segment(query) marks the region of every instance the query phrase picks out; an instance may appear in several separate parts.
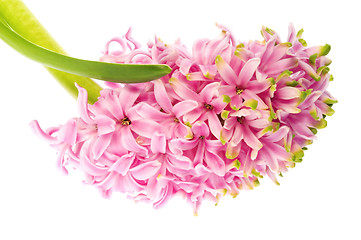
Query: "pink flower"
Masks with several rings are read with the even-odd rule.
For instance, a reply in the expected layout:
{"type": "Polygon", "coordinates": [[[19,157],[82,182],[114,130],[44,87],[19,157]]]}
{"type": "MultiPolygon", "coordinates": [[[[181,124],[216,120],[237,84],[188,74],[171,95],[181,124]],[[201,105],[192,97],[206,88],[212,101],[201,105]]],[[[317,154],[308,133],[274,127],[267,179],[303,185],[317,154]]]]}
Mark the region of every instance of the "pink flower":
{"type": "Polygon", "coordinates": [[[207,125],[203,122],[197,122],[192,126],[193,136],[194,136],[192,140],[180,139],[175,139],[170,142],[177,148],[180,149],[185,156],[193,157],[193,163],[195,167],[198,165],[207,165],[208,169],[220,176],[224,176],[225,172],[225,165],[224,160],[217,154],[222,151],[223,145],[217,140],[210,140],[209,137],[210,133],[207,125]],[[188,150],[190,152],[183,152],[188,150]]]}
{"type": "Polygon", "coordinates": [[[326,56],[330,49],[329,45],[308,47],[302,37],[302,30],[298,32],[290,24],[287,42],[282,42],[276,32],[268,28],[262,27],[263,41],[237,42],[228,29],[219,25],[222,32],[216,39],[203,39],[196,41],[191,52],[178,40],[173,44],[165,44],[157,38],[145,50],[132,38],[130,29],[123,38],[114,38],[107,43],[102,60],[111,62],[141,64],[160,63],[169,65],[173,70],[170,74],[152,82],[130,85],[107,83],[109,88],[103,90],[97,102],[93,105],[87,104],[87,92],[79,85],[78,105],[79,117],[72,118],[63,125],[42,131],[37,121],[31,122],[32,129],[58,151],[58,164],[65,173],[69,167],[84,171],[85,182],[98,188],[105,197],[110,197],[113,192],[121,192],[138,201],[150,202],[156,208],[163,206],[175,195],[182,195],[193,206],[196,214],[203,200],[208,199],[217,203],[223,195],[237,196],[241,189],[249,190],[259,185],[259,178],[267,176],[278,185],[277,177],[303,160],[305,147],[316,139],[317,130],[327,126],[325,117],[334,114],[332,107],[337,101],[327,90],[329,82],[333,80],[328,67],[331,62],[326,56]],[[111,50],[113,45],[117,45],[119,50],[111,50]]]}

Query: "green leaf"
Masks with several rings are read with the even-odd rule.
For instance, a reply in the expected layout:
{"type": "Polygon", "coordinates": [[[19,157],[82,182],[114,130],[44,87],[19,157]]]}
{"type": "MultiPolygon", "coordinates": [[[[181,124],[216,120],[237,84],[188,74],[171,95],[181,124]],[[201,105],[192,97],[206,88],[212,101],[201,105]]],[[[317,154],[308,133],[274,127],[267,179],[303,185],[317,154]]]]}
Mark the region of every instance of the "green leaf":
{"type": "Polygon", "coordinates": [[[52,51],[39,46],[27,40],[18,34],[8,25],[4,19],[0,19],[0,37],[9,45],[23,55],[45,66],[65,72],[81,76],[103,80],[112,82],[131,83],[137,83],[150,81],[161,77],[171,72],[170,67],[166,65],[130,64],[121,64],[84,60],[71,57],[58,53],[52,51]]]}

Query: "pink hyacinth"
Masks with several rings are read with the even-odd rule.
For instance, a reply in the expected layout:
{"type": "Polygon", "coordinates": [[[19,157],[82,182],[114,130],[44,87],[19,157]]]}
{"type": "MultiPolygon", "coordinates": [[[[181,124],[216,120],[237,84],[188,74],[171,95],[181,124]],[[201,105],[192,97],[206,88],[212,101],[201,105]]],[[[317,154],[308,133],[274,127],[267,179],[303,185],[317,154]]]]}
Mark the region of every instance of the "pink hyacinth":
{"type": "Polygon", "coordinates": [[[132,39],[130,30],[123,38],[115,38],[107,43],[102,61],[144,64],[152,63],[167,64],[172,68],[171,74],[147,83],[128,85],[108,83],[109,88],[103,90],[97,102],[93,105],[87,104],[87,92],[79,85],[78,105],[80,116],[69,120],[66,124],[43,131],[36,120],[32,124],[33,129],[58,150],[58,164],[66,173],[69,166],[84,171],[86,183],[94,185],[108,198],[112,192],[121,192],[136,200],[149,202],[158,207],[177,194],[183,195],[193,206],[196,213],[203,199],[210,199],[216,202],[225,194],[236,196],[241,189],[252,189],[259,184],[258,179],[266,175],[278,185],[277,177],[302,160],[306,148],[315,138],[317,130],[326,126],[325,117],[333,115],[332,104],[337,102],[326,90],[329,82],[333,79],[328,67],[331,62],[326,56],[330,49],[330,45],[307,47],[302,35],[303,30],[297,32],[290,24],[287,42],[282,42],[277,34],[269,28],[262,28],[263,41],[237,42],[228,29],[220,25],[222,33],[213,40],[203,39],[196,41],[191,52],[179,41],[167,46],[157,38],[154,43],[150,42],[147,50],[142,50],[139,43],[132,39]],[[111,51],[110,46],[118,43],[120,50],[111,51]]]}

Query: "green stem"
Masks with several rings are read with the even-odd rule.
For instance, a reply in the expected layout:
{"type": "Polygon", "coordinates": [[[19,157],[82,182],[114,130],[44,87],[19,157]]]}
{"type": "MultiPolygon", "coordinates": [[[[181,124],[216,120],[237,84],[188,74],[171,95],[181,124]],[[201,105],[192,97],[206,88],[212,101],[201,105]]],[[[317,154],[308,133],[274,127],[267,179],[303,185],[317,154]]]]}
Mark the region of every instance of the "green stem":
{"type": "Polygon", "coordinates": [[[120,83],[136,83],[145,82],[159,78],[171,72],[171,68],[169,66],[162,64],[121,64],[87,60],[79,59],[60,54],[41,47],[30,42],[16,33],[0,16],[0,36],[3,40],[20,53],[27,57],[44,65],[58,70],[85,77],[120,83]]]}
{"type": "MultiPolygon", "coordinates": [[[[21,0],[0,0],[0,14],[15,32],[32,42],[40,46],[61,54],[67,55],[65,51],[61,47],[50,35],[47,31],[34,16],[21,0]]],[[[80,86],[86,89],[88,93],[89,101],[91,104],[95,102],[100,94],[101,88],[99,85],[89,78],[75,75],[46,67],[47,69],[53,76],[72,96],[76,97],[78,93],[77,89],[75,86],[75,82],[80,86]]]]}

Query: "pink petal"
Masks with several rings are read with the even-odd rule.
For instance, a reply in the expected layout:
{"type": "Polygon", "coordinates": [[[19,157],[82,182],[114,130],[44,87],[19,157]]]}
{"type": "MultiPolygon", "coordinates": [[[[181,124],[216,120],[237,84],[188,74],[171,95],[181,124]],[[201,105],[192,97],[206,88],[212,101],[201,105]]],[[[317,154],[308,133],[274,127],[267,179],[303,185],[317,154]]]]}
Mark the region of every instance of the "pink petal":
{"type": "Polygon", "coordinates": [[[150,161],[137,166],[131,169],[130,172],[135,179],[140,180],[147,180],[152,177],[157,173],[161,166],[161,163],[157,161],[150,161]]]}
{"type": "Polygon", "coordinates": [[[106,100],[105,108],[110,112],[115,119],[120,119],[124,118],[124,115],[120,101],[117,93],[113,91],[109,91],[106,97],[104,97],[106,100]]]}
{"type": "Polygon", "coordinates": [[[80,116],[86,123],[91,124],[95,124],[95,121],[90,117],[88,109],[88,98],[87,91],[83,88],[76,84],[76,86],[78,89],[78,98],[77,100],[78,108],[80,115],[80,116]]]}
{"type": "Polygon", "coordinates": [[[202,137],[207,138],[209,135],[209,129],[207,125],[203,122],[197,122],[192,126],[192,130],[193,132],[195,137],[197,137],[204,136],[202,137]]]}
{"type": "Polygon", "coordinates": [[[269,152],[267,147],[263,151],[264,159],[267,163],[267,164],[273,172],[279,173],[279,166],[278,161],[276,157],[276,154],[273,154],[273,151],[269,152]]]}
{"type": "Polygon", "coordinates": [[[137,193],[143,190],[144,188],[144,186],[140,184],[135,180],[131,174],[126,174],[124,177],[118,174],[119,180],[115,182],[114,189],[120,192],[132,193],[137,192],[137,193]]]}
{"type": "Polygon", "coordinates": [[[56,137],[52,137],[52,136],[44,132],[39,125],[38,121],[37,120],[33,120],[29,125],[35,133],[37,135],[41,137],[45,140],[49,142],[51,144],[57,143],[58,141],[56,137]]]}
{"type": "Polygon", "coordinates": [[[216,114],[220,114],[225,108],[228,104],[228,103],[223,100],[223,97],[217,97],[219,98],[215,98],[210,102],[210,106],[211,105],[213,106],[213,110],[216,114]]]}
{"type": "Polygon", "coordinates": [[[193,169],[193,164],[191,160],[188,157],[175,155],[168,155],[168,160],[171,165],[175,168],[177,168],[183,170],[188,170],[193,169]]]}
{"type": "Polygon", "coordinates": [[[310,140],[312,140],[316,138],[312,131],[303,123],[301,122],[293,122],[291,123],[290,123],[292,130],[298,135],[303,138],[310,140]]]}
{"type": "Polygon", "coordinates": [[[213,65],[201,65],[199,66],[202,72],[205,77],[210,79],[214,79],[215,75],[216,77],[217,72],[217,68],[216,66],[212,64],[213,65]]]}
{"type": "Polygon", "coordinates": [[[251,79],[259,65],[261,60],[258,58],[253,58],[249,60],[245,63],[245,64],[240,72],[238,77],[236,81],[237,85],[243,87],[247,87],[247,85],[250,79],[251,79]]]}
{"type": "Polygon", "coordinates": [[[245,126],[243,125],[236,125],[236,128],[235,126],[233,136],[231,142],[236,145],[238,145],[241,141],[242,140],[244,139],[244,130],[245,126]]]}
{"type": "Polygon", "coordinates": [[[199,141],[199,143],[194,156],[193,163],[194,165],[203,164],[205,149],[205,142],[203,141],[199,141]]]}
{"type": "Polygon", "coordinates": [[[119,96],[119,101],[123,110],[123,112],[125,112],[130,108],[132,107],[138,97],[139,97],[141,90],[138,86],[128,84],[123,88],[121,90],[119,96]]]}
{"type": "Polygon", "coordinates": [[[283,59],[269,65],[267,65],[266,70],[266,71],[269,75],[278,74],[284,71],[285,70],[291,69],[297,66],[298,65],[298,61],[297,58],[286,58],[288,59],[283,59]]]}
{"type": "Polygon", "coordinates": [[[164,84],[160,79],[158,80],[153,81],[154,85],[154,95],[156,99],[157,102],[165,112],[170,113],[172,112],[172,105],[165,88],[164,85],[164,84]]]}
{"type": "Polygon", "coordinates": [[[218,95],[217,89],[218,89],[220,85],[219,82],[215,82],[213,83],[207,84],[202,90],[199,95],[202,99],[204,103],[210,103],[213,97],[218,95]]]}
{"type": "Polygon", "coordinates": [[[166,139],[164,134],[160,134],[159,132],[155,131],[152,136],[151,139],[151,151],[154,153],[165,153],[166,151],[166,139]]]}
{"type": "Polygon", "coordinates": [[[138,103],[134,108],[135,110],[142,118],[147,119],[151,119],[155,121],[160,121],[170,117],[170,115],[162,112],[146,103],[142,102],[140,103],[138,103]]]}
{"type": "Polygon", "coordinates": [[[175,180],[177,181],[174,181],[177,186],[187,193],[191,193],[197,188],[199,184],[193,182],[179,181],[175,180]]]}
{"type": "Polygon", "coordinates": [[[152,138],[153,133],[157,131],[160,132],[164,132],[164,126],[163,126],[156,122],[150,119],[142,119],[140,120],[132,121],[130,126],[132,130],[133,131],[141,136],[148,138],[152,138]]]}
{"type": "Polygon", "coordinates": [[[288,29],[288,36],[287,40],[288,42],[293,43],[295,41],[296,37],[296,31],[293,24],[291,23],[290,22],[288,29]]]}
{"type": "Polygon", "coordinates": [[[95,176],[102,176],[107,175],[108,169],[107,167],[103,167],[95,165],[94,163],[89,160],[88,156],[84,155],[80,158],[80,168],[86,173],[95,176]]]}
{"type": "Polygon", "coordinates": [[[279,98],[289,100],[287,99],[299,98],[301,94],[301,92],[298,88],[292,87],[284,87],[277,89],[275,93],[275,96],[279,98]]]}
{"type": "Polygon", "coordinates": [[[221,158],[217,155],[208,151],[205,151],[205,157],[204,159],[207,164],[207,165],[209,168],[211,170],[216,174],[220,176],[224,176],[226,171],[225,168],[225,164],[222,158],[221,158]]]}
{"type": "Polygon", "coordinates": [[[192,50],[194,58],[198,63],[203,63],[203,56],[202,52],[204,52],[204,47],[205,47],[208,40],[206,39],[199,39],[194,42],[192,50]]]}
{"type": "Polygon", "coordinates": [[[224,128],[228,130],[232,130],[234,126],[238,123],[236,118],[232,117],[234,118],[228,117],[230,118],[226,119],[223,127],[224,128]]]}
{"type": "Polygon", "coordinates": [[[236,94],[236,89],[235,85],[221,85],[219,88],[219,94],[222,95],[232,96],[236,94]]]}
{"type": "Polygon", "coordinates": [[[134,153],[138,153],[141,155],[148,155],[148,150],[144,147],[140,146],[135,140],[133,135],[129,127],[122,127],[119,129],[120,133],[120,139],[122,144],[121,145],[129,151],[136,152],[134,153]]]}
{"type": "Polygon", "coordinates": [[[276,36],[273,36],[268,40],[264,49],[264,51],[262,55],[261,62],[262,60],[262,65],[263,67],[268,65],[270,64],[269,59],[272,55],[273,51],[276,41],[276,36]]]}
{"type": "Polygon", "coordinates": [[[303,109],[308,109],[311,105],[315,103],[318,98],[319,100],[319,98],[322,94],[322,92],[320,91],[316,91],[312,92],[308,97],[307,95],[306,99],[298,106],[303,109]]]}
{"type": "Polygon", "coordinates": [[[228,130],[223,127],[221,130],[220,135],[220,139],[221,143],[225,144],[226,143],[230,140],[233,135],[233,130],[228,130]]]}
{"type": "Polygon", "coordinates": [[[202,114],[203,113],[204,113],[205,108],[202,106],[198,106],[198,107],[189,112],[184,115],[183,119],[186,124],[187,122],[191,124],[192,124],[198,120],[202,114]]]}
{"type": "Polygon", "coordinates": [[[135,159],[135,155],[132,151],[131,153],[123,155],[124,156],[118,157],[118,158],[114,164],[110,167],[109,171],[114,171],[122,175],[123,176],[125,176],[135,159]]]}
{"type": "Polygon", "coordinates": [[[244,126],[243,131],[244,136],[244,140],[248,146],[255,150],[260,150],[263,146],[262,144],[255,135],[249,128],[248,126],[244,126]]]}
{"type": "Polygon", "coordinates": [[[286,44],[281,44],[283,43],[276,45],[273,49],[273,50],[272,54],[268,60],[271,63],[273,63],[279,60],[285,56],[289,48],[290,47],[286,44]]]}
{"type": "Polygon", "coordinates": [[[181,59],[180,64],[179,62],[180,67],[179,71],[184,75],[188,74],[190,69],[193,64],[193,62],[189,59],[181,59]]]}
{"type": "MultiPolygon", "coordinates": [[[[117,129],[113,132],[113,136],[111,141],[106,152],[103,154],[107,154],[107,153],[111,154],[115,156],[121,156],[128,153],[128,149],[125,148],[122,143],[122,131],[120,130],[121,126],[117,126],[117,129]]],[[[114,160],[115,162],[115,159],[114,160]]]]}
{"type": "Polygon", "coordinates": [[[203,55],[203,59],[207,60],[202,63],[207,65],[209,64],[213,64],[216,58],[216,56],[221,54],[225,49],[229,48],[229,35],[222,32],[222,34],[217,38],[213,40],[208,41],[207,45],[206,46],[202,55],[203,55]]]}
{"type": "Polygon", "coordinates": [[[222,126],[218,118],[218,117],[214,111],[213,111],[208,114],[208,120],[209,128],[213,135],[218,139],[220,139],[220,134],[222,127],[222,126]]]}
{"type": "Polygon", "coordinates": [[[255,93],[256,94],[263,92],[268,89],[269,89],[271,85],[270,81],[266,80],[260,81],[256,80],[254,81],[249,81],[247,85],[247,89],[255,93]]]}
{"type": "Polygon", "coordinates": [[[242,94],[242,98],[243,97],[245,101],[250,100],[256,100],[258,104],[257,105],[257,109],[261,109],[263,110],[268,109],[268,107],[264,102],[258,95],[251,91],[247,89],[245,89],[242,94]]]}
{"type": "Polygon", "coordinates": [[[240,144],[234,144],[232,141],[227,144],[226,157],[229,159],[234,159],[238,157],[240,150],[241,146],[241,142],[240,144]]]}
{"type": "Polygon", "coordinates": [[[236,73],[234,71],[229,65],[229,64],[224,61],[219,55],[216,59],[216,62],[215,62],[219,73],[223,80],[229,85],[236,85],[237,77],[236,73]]]}
{"type": "Polygon", "coordinates": [[[114,133],[107,133],[109,134],[101,135],[99,136],[94,143],[93,150],[92,148],[93,152],[94,158],[97,159],[101,156],[108,147],[111,141],[113,134],[114,133]]]}
{"type": "Polygon", "coordinates": [[[261,118],[259,119],[255,119],[251,121],[248,122],[248,125],[254,128],[262,129],[270,125],[270,123],[268,119],[269,118],[261,118]]]}
{"type": "Polygon", "coordinates": [[[99,135],[107,134],[115,131],[115,127],[116,123],[114,120],[104,115],[98,115],[94,117],[95,122],[96,120],[97,131],[99,135]]]}
{"type": "Polygon", "coordinates": [[[207,139],[205,142],[206,142],[206,147],[207,151],[215,153],[219,153],[221,151],[226,150],[225,147],[218,139],[212,140],[207,139]]]}
{"type": "Polygon", "coordinates": [[[190,140],[183,139],[177,138],[179,139],[172,139],[171,142],[172,146],[173,146],[178,149],[183,150],[190,150],[195,148],[198,144],[198,140],[197,138],[190,140]]]}
{"type": "Polygon", "coordinates": [[[264,137],[263,138],[263,139],[273,142],[278,142],[283,139],[288,135],[290,128],[286,126],[281,126],[283,127],[280,127],[278,131],[275,132],[268,136],[264,137]]]}
{"type": "Polygon", "coordinates": [[[184,100],[174,105],[172,111],[175,115],[178,119],[179,118],[189,112],[195,109],[198,105],[199,104],[195,101],[191,100],[184,100]]]}
{"type": "Polygon", "coordinates": [[[173,89],[178,96],[185,100],[189,100],[188,99],[197,101],[198,102],[202,102],[202,101],[199,95],[192,90],[188,88],[185,84],[181,83],[180,80],[179,80],[175,78],[171,78],[169,81],[173,89]]]}
{"type": "Polygon", "coordinates": [[[64,125],[59,129],[58,136],[58,140],[59,140],[69,145],[74,145],[76,141],[77,136],[76,121],[75,119],[71,119],[64,125]]]}

